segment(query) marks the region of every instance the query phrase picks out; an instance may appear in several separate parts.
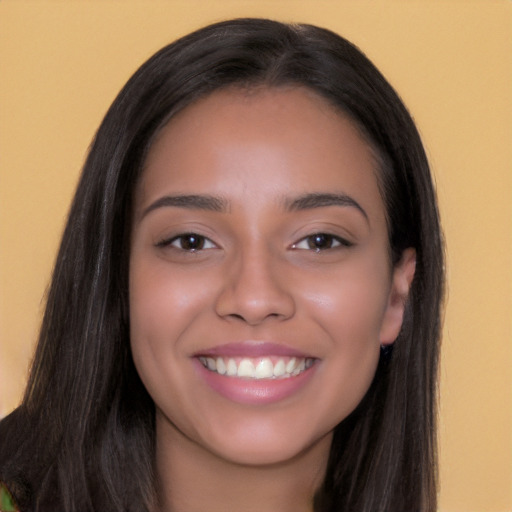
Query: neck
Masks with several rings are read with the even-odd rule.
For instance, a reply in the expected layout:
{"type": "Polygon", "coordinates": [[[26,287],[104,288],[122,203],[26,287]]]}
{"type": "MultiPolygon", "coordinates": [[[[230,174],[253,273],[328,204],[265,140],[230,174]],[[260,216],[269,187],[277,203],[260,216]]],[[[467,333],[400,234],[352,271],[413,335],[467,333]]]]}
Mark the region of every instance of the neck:
{"type": "Polygon", "coordinates": [[[157,455],[156,459],[160,493],[161,512],[224,512],[228,510],[240,510],[250,512],[313,512],[313,501],[315,493],[322,483],[324,478],[331,441],[331,435],[327,436],[290,460],[270,465],[242,465],[225,460],[206,450],[177,431],[173,435],[159,436],[157,428],[157,455]]]}

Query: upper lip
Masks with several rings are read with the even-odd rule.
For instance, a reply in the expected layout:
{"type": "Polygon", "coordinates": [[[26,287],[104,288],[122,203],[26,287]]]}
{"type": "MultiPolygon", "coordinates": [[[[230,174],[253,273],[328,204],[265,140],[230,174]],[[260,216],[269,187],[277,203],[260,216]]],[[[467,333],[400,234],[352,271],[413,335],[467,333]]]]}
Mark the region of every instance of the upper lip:
{"type": "Polygon", "coordinates": [[[273,355],[274,356],[284,356],[304,358],[311,356],[301,351],[286,345],[277,343],[261,341],[245,341],[241,342],[235,342],[218,345],[198,352],[193,355],[197,356],[207,356],[246,357],[260,357],[273,355]]]}

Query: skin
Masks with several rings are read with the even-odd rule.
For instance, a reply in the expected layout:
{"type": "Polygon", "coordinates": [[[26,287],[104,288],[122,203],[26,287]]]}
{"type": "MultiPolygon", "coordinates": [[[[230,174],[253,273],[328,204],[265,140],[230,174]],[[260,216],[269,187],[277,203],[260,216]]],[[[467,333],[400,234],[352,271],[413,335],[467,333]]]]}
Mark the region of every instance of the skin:
{"type": "Polygon", "coordinates": [[[414,250],[408,249],[394,269],[390,263],[385,210],[377,182],[378,165],[374,153],[352,122],[335,111],[322,99],[304,88],[229,90],[218,91],[183,110],[163,128],[150,150],[136,195],[130,266],[131,349],[138,372],[156,404],[157,466],[163,510],[194,512],[236,510],[278,512],[312,511],[313,496],[324,476],[334,427],[354,410],[371,384],[378,362],[380,345],[393,343],[400,330],[406,297],[414,274],[414,250]],[[297,349],[316,358],[307,383],[285,399],[269,404],[239,404],[214,391],[198,374],[196,354],[211,347],[245,340],[268,341],[297,349]],[[189,205],[170,205],[163,196],[211,195],[223,202],[219,211],[189,205]],[[334,193],[349,199],[342,204],[291,206],[296,199],[312,193],[334,193]],[[190,232],[200,235],[198,250],[188,251],[190,240],[178,236],[190,232]],[[315,246],[313,235],[319,233],[333,235],[315,246]]]}

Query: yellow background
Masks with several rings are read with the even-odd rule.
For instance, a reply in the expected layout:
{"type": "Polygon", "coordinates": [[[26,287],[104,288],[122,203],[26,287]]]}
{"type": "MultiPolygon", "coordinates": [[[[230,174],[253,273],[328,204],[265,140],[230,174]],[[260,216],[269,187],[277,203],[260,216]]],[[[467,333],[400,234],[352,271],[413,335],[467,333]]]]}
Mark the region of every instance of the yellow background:
{"type": "Polygon", "coordinates": [[[20,398],[40,318],[42,299],[74,186],[89,143],[109,103],[137,66],[163,45],[198,26],[230,17],[263,16],[289,21],[306,21],[333,29],[359,45],[399,91],[418,123],[436,176],[448,251],[448,296],[442,358],[440,432],[441,454],[441,512],[503,512],[512,510],[512,303],[511,292],[512,270],[512,3],[508,1],[446,1],[266,0],[111,1],[99,0],[2,0],[0,10],[0,415],[12,410],[20,398]]]}

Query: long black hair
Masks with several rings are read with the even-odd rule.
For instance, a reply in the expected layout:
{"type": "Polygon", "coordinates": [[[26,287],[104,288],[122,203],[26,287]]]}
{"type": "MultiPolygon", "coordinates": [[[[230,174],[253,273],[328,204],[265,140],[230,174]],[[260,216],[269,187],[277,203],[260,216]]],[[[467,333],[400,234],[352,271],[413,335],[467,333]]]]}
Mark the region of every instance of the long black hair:
{"type": "Polygon", "coordinates": [[[336,428],[326,478],[315,499],[316,511],[401,512],[433,512],[436,508],[436,410],[437,374],[443,280],[443,250],[435,194],[425,152],[413,121],[397,94],[371,62],[354,45],[330,31],[309,25],[290,25],[264,19],[240,19],[214,24],[188,35],[159,51],[133,75],[111,106],[96,135],[83,170],[64,233],[47,298],[47,304],[27,389],[21,406],[0,424],[0,478],[11,488],[23,510],[110,511],[150,511],[155,502],[154,449],[154,406],[135,370],[129,349],[128,270],[133,193],[149,147],[159,129],[184,107],[214,91],[229,86],[239,87],[296,85],[312,89],[358,126],[380,159],[379,181],[387,213],[390,251],[395,264],[405,248],[415,247],[417,256],[416,272],[406,307],[404,323],[391,355],[382,356],[373,384],[358,408],[336,428]]]}

